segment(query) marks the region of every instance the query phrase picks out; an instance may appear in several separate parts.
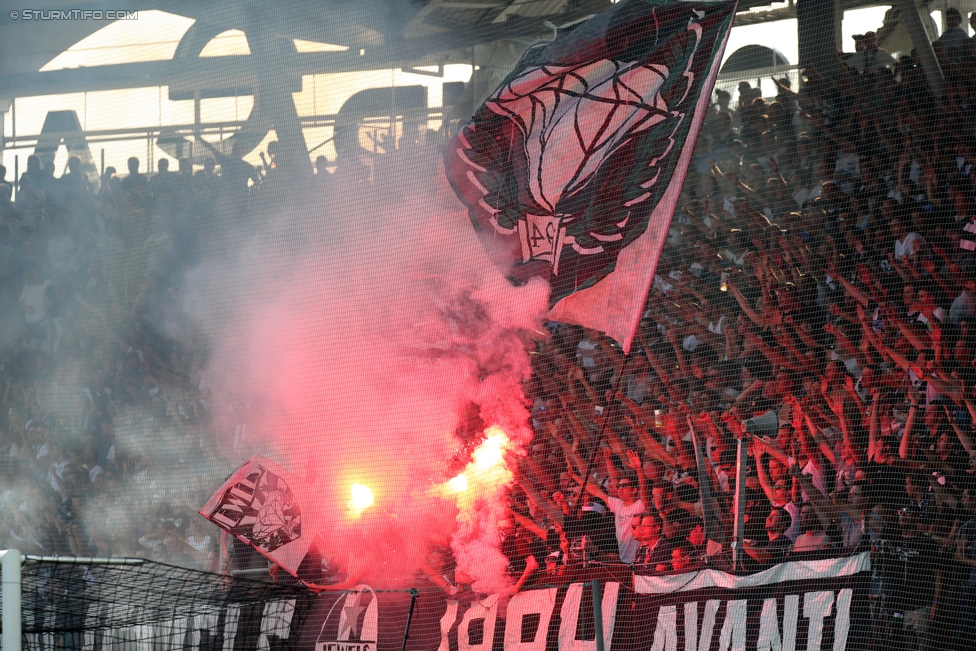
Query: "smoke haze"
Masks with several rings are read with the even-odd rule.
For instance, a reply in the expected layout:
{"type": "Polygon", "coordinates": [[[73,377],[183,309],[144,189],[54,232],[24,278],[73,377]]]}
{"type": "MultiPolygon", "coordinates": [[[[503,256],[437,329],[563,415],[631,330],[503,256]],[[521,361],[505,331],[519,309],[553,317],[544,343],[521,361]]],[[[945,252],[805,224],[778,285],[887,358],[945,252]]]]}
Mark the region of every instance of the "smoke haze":
{"type": "MultiPolygon", "coordinates": [[[[374,172],[382,182],[366,185],[338,174],[317,189],[317,210],[277,206],[263,214],[264,223],[236,236],[236,243],[189,274],[186,309],[213,352],[206,375],[218,393],[247,399],[248,414],[224,415],[247,427],[221,427],[236,434],[221,444],[230,458],[243,435],[261,452],[306,478],[314,490],[325,556],[367,553],[367,564],[385,576],[402,576],[417,569],[427,545],[452,543],[460,568],[475,579],[475,589],[487,591],[503,588],[505,561],[498,548],[497,521],[505,515],[504,491],[512,476],[503,465],[484,473],[468,472],[469,490],[455,496],[441,486],[463,468],[480,437],[466,446],[455,432],[474,403],[485,427],[498,424],[509,437],[508,454],[518,455],[531,438],[521,384],[531,373],[526,346],[540,329],[549,289],[542,281],[515,288],[486,256],[463,209],[436,168],[437,151],[398,157],[402,164],[374,172]],[[360,515],[347,507],[354,482],[369,487],[377,502],[360,515]]],[[[224,242],[230,229],[218,228],[224,242]]]]}

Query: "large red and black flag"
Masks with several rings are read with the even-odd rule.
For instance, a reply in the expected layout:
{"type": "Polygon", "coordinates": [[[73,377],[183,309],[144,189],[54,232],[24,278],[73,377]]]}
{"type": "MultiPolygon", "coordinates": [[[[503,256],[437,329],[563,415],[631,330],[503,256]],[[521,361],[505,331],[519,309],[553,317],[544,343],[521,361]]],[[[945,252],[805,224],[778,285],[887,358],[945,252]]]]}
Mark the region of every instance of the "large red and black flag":
{"type": "Polygon", "coordinates": [[[670,0],[624,0],[548,44],[531,48],[507,78],[452,141],[445,155],[447,175],[487,249],[517,284],[537,275],[551,282],[550,319],[601,329],[628,349],[635,334],[710,97],[737,3],[670,0]]]}

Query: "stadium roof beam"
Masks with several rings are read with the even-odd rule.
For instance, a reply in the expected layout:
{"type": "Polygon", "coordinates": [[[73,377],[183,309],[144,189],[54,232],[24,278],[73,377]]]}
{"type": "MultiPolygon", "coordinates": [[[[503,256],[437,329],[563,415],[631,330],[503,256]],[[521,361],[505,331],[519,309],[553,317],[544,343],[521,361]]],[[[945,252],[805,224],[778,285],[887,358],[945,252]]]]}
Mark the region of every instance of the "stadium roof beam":
{"type": "Polygon", "coordinates": [[[833,68],[834,58],[834,48],[841,44],[841,23],[843,14],[840,8],[840,0],[797,0],[797,13],[798,49],[800,63],[808,62],[814,65],[818,71],[827,76],[832,76],[830,72],[833,68]]]}
{"type": "MultiPolygon", "coordinates": [[[[89,0],[76,3],[69,0],[45,0],[38,9],[146,10],[157,9],[196,20],[198,30],[215,32],[253,27],[256,19],[279,38],[295,38],[350,46],[349,53],[323,53],[294,60],[286,72],[298,74],[353,71],[406,66],[434,53],[509,38],[549,35],[543,21],[564,24],[601,10],[610,0],[535,0],[529,3],[512,0],[428,0],[419,3],[396,0],[365,0],[352,4],[324,1],[286,0],[273,6],[227,0],[202,3],[185,0],[89,0]],[[357,56],[365,48],[366,57],[357,56]]],[[[106,66],[93,69],[39,73],[34,72],[65,49],[109,23],[102,21],[16,21],[5,12],[0,15],[0,98],[166,84],[180,72],[166,66],[166,61],[132,65],[141,67],[106,66]],[[99,79],[99,72],[115,77],[118,84],[99,79]]],[[[736,24],[743,25],[796,17],[796,0],[773,4],[771,0],[741,0],[736,24]]],[[[213,63],[209,70],[187,67],[188,74],[239,74],[236,62],[213,63]]],[[[881,4],[878,0],[836,0],[842,10],[881,4]]]]}
{"type": "MultiPolygon", "coordinates": [[[[172,60],[75,68],[41,72],[0,75],[0,99],[19,97],[111,90],[166,85],[207,88],[253,86],[257,84],[262,62],[254,54],[208,58],[184,57],[172,60]]],[[[511,16],[505,22],[487,25],[472,25],[454,29],[436,39],[418,37],[376,47],[354,48],[344,52],[289,53],[274,57],[273,66],[276,74],[300,75],[370,70],[401,67],[428,55],[501,39],[525,37],[548,32],[538,21],[511,16]]],[[[585,17],[582,11],[570,11],[551,17],[552,21],[561,24],[585,17]]]]}

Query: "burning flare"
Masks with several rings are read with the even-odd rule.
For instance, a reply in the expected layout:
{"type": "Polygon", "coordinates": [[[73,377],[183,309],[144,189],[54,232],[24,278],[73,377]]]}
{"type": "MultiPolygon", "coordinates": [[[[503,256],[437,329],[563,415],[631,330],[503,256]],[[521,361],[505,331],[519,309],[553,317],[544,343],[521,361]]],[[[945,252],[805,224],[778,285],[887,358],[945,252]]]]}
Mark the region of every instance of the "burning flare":
{"type": "Polygon", "coordinates": [[[506,432],[497,426],[491,426],[485,431],[486,438],[472,454],[472,459],[461,473],[446,483],[447,493],[453,492],[458,508],[458,528],[452,539],[452,546],[458,561],[458,567],[474,579],[474,586],[477,591],[491,592],[504,588],[506,559],[501,553],[497,525],[506,515],[505,495],[513,477],[505,462],[505,454],[513,445],[506,432]]]}
{"type": "Polygon", "coordinates": [[[348,508],[353,512],[360,513],[374,503],[374,497],[371,490],[366,486],[358,483],[351,486],[351,498],[347,504],[348,508]]]}
{"type": "MultiPolygon", "coordinates": [[[[462,493],[468,490],[471,484],[485,486],[486,482],[493,483],[490,479],[505,476],[504,486],[510,481],[511,476],[504,464],[504,455],[511,445],[510,440],[504,431],[498,426],[491,426],[486,432],[486,438],[472,454],[472,459],[463,472],[446,482],[447,493],[462,493]]],[[[459,507],[462,506],[459,500],[459,507]]]]}
{"type": "Polygon", "coordinates": [[[473,453],[473,462],[468,466],[476,472],[484,474],[489,473],[496,467],[504,464],[504,454],[510,444],[510,440],[504,431],[497,426],[491,426],[486,432],[486,439],[473,453]]]}
{"type": "Polygon", "coordinates": [[[468,488],[468,483],[467,476],[462,473],[448,481],[447,484],[450,489],[456,493],[460,493],[466,491],[468,488]]]}

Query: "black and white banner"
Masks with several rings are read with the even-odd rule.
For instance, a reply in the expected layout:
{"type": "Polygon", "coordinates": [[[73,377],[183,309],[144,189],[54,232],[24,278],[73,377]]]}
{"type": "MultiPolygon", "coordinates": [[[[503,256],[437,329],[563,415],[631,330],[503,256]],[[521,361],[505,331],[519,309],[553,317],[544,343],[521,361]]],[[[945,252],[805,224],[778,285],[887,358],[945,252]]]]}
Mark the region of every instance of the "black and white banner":
{"type": "Polygon", "coordinates": [[[738,577],[711,570],[689,575],[659,577],[634,576],[634,589],[638,593],[633,645],[607,644],[608,648],[649,648],[653,651],[814,651],[842,651],[862,648],[868,625],[866,613],[867,584],[870,574],[870,554],[866,552],[853,557],[785,563],[754,575],[738,577]]]}
{"type": "MultiPolygon", "coordinates": [[[[595,651],[592,580],[601,584],[604,648],[610,651],[842,651],[860,649],[868,629],[867,608],[867,585],[870,573],[869,552],[852,557],[785,563],[750,576],[735,576],[715,570],[668,576],[633,575],[627,566],[567,569],[567,573],[541,588],[523,591],[507,600],[496,595],[453,600],[431,591],[421,591],[407,648],[443,651],[595,651]]],[[[374,594],[364,587],[361,595],[322,596],[307,625],[315,629],[315,651],[397,651],[402,643],[408,603],[400,594],[374,594]]]]}
{"type": "MultiPolygon", "coordinates": [[[[629,566],[570,567],[538,588],[525,590],[509,598],[466,593],[450,598],[430,584],[420,586],[405,648],[409,651],[596,651],[592,582],[597,581],[601,587],[604,648],[609,651],[853,651],[864,650],[870,626],[867,613],[867,590],[870,573],[869,552],[850,557],[786,563],[746,577],[708,569],[681,575],[649,576],[634,574],[629,566]]],[[[123,630],[95,631],[97,623],[110,614],[95,606],[80,616],[93,632],[81,638],[84,648],[98,648],[97,639],[131,640],[134,649],[148,639],[170,641],[154,648],[248,650],[300,649],[310,651],[401,651],[412,599],[407,590],[377,590],[362,584],[352,592],[314,594],[299,587],[249,585],[229,592],[224,606],[209,605],[166,622],[128,626],[123,630]]],[[[54,648],[56,636],[28,636],[30,648],[54,648]]]]}

